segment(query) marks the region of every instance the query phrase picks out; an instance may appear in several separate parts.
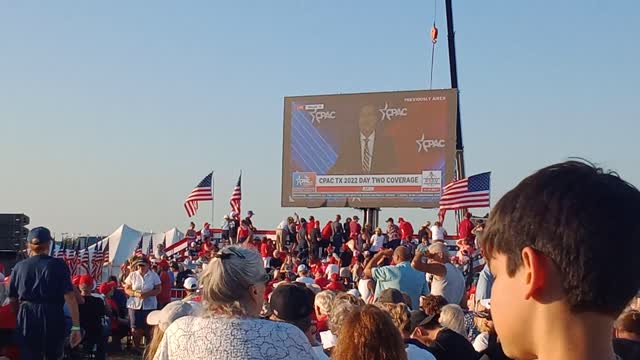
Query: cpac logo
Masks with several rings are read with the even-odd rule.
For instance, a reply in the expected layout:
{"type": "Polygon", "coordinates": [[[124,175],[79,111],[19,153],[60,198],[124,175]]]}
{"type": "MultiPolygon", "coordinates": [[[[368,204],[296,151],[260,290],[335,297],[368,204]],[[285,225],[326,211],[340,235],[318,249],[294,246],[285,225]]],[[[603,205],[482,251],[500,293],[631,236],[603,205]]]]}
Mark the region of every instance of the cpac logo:
{"type": "Polygon", "coordinates": [[[417,152],[419,153],[423,151],[428,152],[430,148],[434,148],[435,147],[440,148],[444,148],[445,146],[445,140],[443,139],[425,139],[425,136],[423,132],[421,139],[416,140],[417,146],[418,144],[418,148],[417,152]]]}
{"type": "Polygon", "coordinates": [[[331,120],[336,118],[336,112],[334,111],[322,111],[314,110],[310,112],[309,113],[311,117],[311,122],[312,124],[316,123],[320,124],[322,120],[331,120]]]}
{"type": "Polygon", "coordinates": [[[381,121],[388,120],[390,120],[395,117],[402,117],[407,116],[407,108],[389,108],[388,103],[385,103],[385,107],[383,109],[379,109],[382,115],[381,121]]]}
{"type": "Polygon", "coordinates": [[[309,176],[304,175],[300,175],[296,177],[295,182],[295,186],[301,187],[305,186],[309,186],[312,185],[312,182],[309,176]]]}

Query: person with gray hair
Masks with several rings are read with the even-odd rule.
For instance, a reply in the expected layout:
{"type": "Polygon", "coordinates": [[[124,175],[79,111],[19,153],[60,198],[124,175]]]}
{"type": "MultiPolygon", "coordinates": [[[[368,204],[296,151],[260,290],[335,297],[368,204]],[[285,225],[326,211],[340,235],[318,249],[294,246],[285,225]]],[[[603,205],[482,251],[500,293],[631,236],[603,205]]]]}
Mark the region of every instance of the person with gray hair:
{"type": "Polygon", "coordinates": [[[310,344],[303,332],[291,324],[260,319],[259,316],[263,306],[266,283],[270,278],[264,270],[262,258],[256,251],[238,246],[230,246],[221,250],[209,263],[200,280],[202,286],[203,314],[199,317],[188,316],[178,319],[168,327],[153,360],[230,359],[274,359],[276,354],[282,359],[317,359],[310,344]]]}
{"type": "Polygon", "coordinates": [[[454,331],[457,333],[466,337],[467,334],[464,317],[464,312],[460,306],[456,304],[448,304],[443,307],[440,313],[439,321],[441,325],[454,331]]]}
{"type": "Polygon", "coordinates": [[[439,242],[430,245],[426,252],[416,252],[412,263],[412,267],[419,271],[434,275],[431,285],[431,295],[442,295],[451,304],[460,304],[464,295],[465,287],[465,279],[461,271],[451,263],[446,245],[439,242]]]}

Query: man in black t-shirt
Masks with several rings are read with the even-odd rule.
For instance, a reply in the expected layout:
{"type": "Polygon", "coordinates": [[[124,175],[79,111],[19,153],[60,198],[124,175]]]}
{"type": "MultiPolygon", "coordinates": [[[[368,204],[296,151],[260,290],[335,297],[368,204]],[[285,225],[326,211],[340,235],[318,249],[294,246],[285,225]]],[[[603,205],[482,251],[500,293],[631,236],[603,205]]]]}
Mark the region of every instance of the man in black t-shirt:
{"type": "Polygon", "coordinates": [[[412,337],[426,345],[431,353],[439,360],[476,360],[479,356],[469,341],[463,336],[449,329],[442,327],[438,321],[438,315],[427,315],[422,311],[418,310],[412,312],[410,317],[412,337]]]}
{"type": "Polygon", "coordinates": [[[176,285],[175,283],[176,288],[183,288],[184,281],[189,277],[194,275],[193,271],[187,268],[182,271],[179,272],[176,277],[176,285]]]}

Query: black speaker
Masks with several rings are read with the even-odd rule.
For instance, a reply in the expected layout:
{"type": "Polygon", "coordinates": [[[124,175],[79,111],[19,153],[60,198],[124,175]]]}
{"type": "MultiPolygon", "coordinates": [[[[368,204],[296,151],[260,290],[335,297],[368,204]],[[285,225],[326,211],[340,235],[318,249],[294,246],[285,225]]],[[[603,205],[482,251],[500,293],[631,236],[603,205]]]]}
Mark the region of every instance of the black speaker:
{"type": "Polygon", "coordinates": [[[22,250],[26,248],[26,238],[12,237],[0,237],[0,251],[9,251],[13,252],[22,250]]]}
{"type": "Polygon", "coordinates": [[[7,226],[5,225],[13,226],[19,226],[17,227],[29,225],[30,221],[30,219],[27,215],[23,214],[0,214],[0,226],[7,226]]]}
{"type": "Polygon", "coordinates": [[[12,226],[0,225],[0,238],[24,238],[26,239],[29,233],[29,229],[19,226],[12,226]]]}

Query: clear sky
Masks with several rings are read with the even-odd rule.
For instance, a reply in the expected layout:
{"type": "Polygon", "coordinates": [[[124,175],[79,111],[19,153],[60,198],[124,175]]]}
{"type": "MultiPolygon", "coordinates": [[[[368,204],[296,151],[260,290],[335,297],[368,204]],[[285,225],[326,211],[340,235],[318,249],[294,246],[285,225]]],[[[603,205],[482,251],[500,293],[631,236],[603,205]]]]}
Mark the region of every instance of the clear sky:
{"type": "MultiPolygon", "coordinates": [[[[229,211],[228,200],[239,172],[243,168],[243,210],[254,209],[258,227],[271,228],[293,209],[280,209],[280,191],[283,97],[292,95],[420,89],[427,88],[431,44],[429,34],[434,15],[433,1],[296,0],[240,1],[54,1],[50,2],[0,1],[0,212],[24,212],[31,216],[33,225],[47,225],[55,232],[108,234],[123,222],[142,230],[162,231],[174,226],[184,229],[188,221],[182,203],[189,191],[212,169],[216,169],[216,219],[229,211]]],[[[468,174],[492,170],[492,202],[537,168],[578,155],[614,169],[634,185],[640,186],[640,161],[638,157],[640,102],[638,59],[640,55],[640,1],[459,1],[454,6],[465,154],[468,174]]],[[[438,0],[436,18],[441,37],[436,49],[434,88],[449,88],[444,1],[438,0]]],[[[433,211],[396,209],[383,211],[381,217],[404,215],[416,224],[436,218],[433,211]]],[[[340,211],[345,216],[355,214],[348,209],[298,211],[326,218],[340,211]]],[[[204,203],[195,220],[200,224],[211,217],[210,207],[204,203]]]]}

